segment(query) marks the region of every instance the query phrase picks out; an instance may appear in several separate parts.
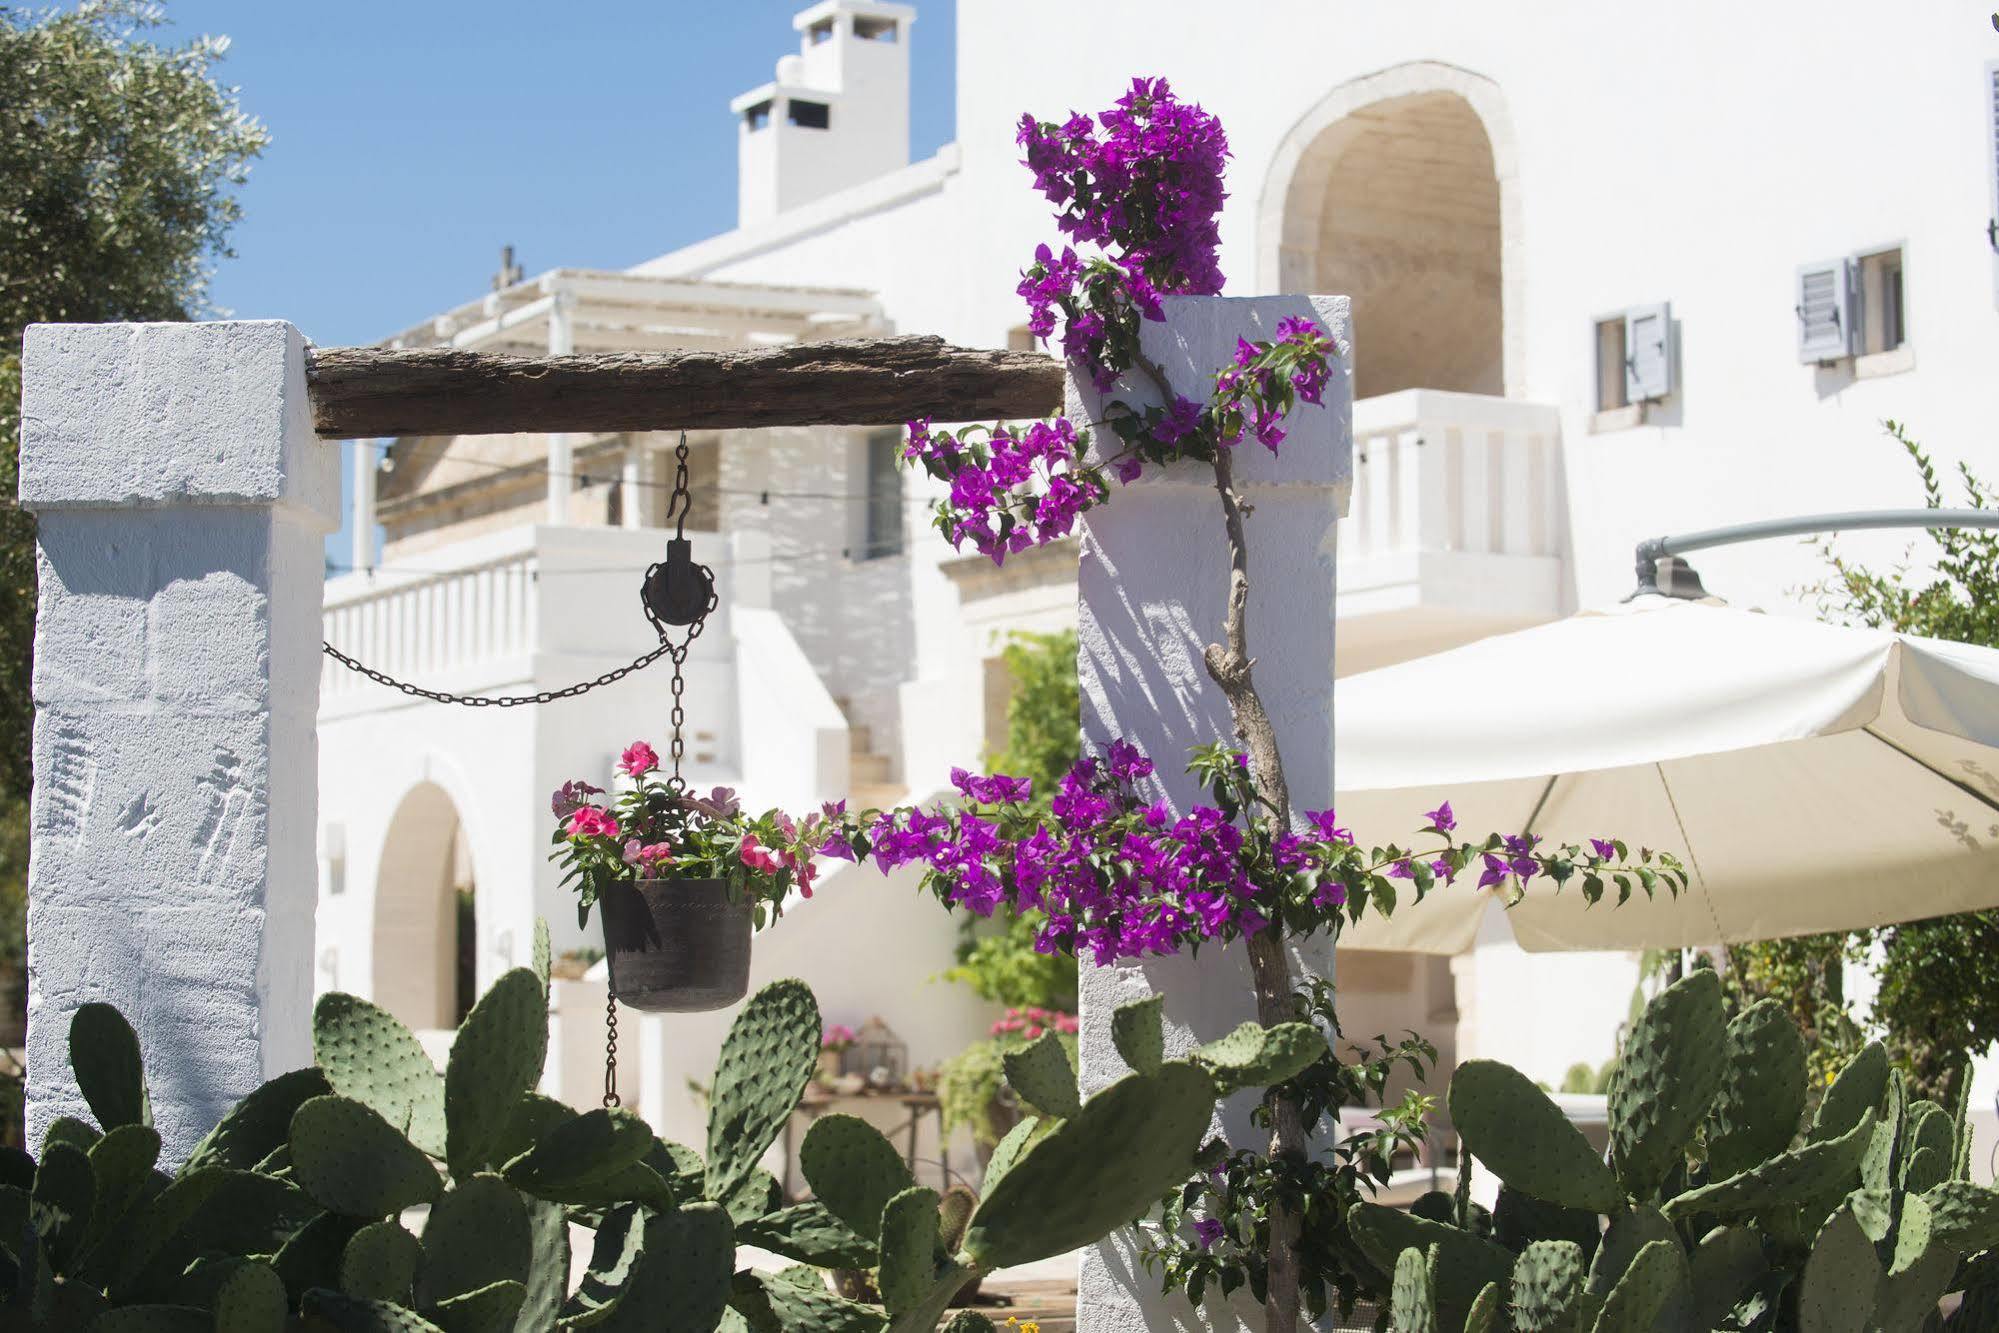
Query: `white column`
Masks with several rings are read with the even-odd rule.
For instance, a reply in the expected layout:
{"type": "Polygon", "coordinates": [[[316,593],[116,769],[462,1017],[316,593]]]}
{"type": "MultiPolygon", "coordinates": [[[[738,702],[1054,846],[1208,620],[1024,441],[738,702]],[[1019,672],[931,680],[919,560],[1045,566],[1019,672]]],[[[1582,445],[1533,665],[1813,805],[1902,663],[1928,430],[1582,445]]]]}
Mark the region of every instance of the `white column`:
{"type": "MultiPolygon", "coordinates": [[[[547,523],[561,526],[569,522],[569,498],[573,488],[573,438],[569,434],[553,433],[548,436],[547,523]]],[[[553,293],[548,326],[548,355],[566,356],[574,353],[573,315],[575,298],[572,292],[559,290],[553,293]]]]}
{"type": "Polygon", "coordinates": [[[622,494],[621,527],[635,529],[644,527],[648,495],[653,469],[650,465],[653,455],[642,435],[634,434],[627,439],[621,463],[621,488],[622,494]]]}
{"type": "Polygon", "coordinates": [[[28,1136],[36,1144],[56,1114],[86,1114],[66,1062],[72,1010],[88,999],[116,1003],[140,1034],[165,1159],[177,1162],[228,1107],[273,1074],[308,1064],[315,890],[316,741],[323,544],[339,510],[337,451],[313,437],[299,331],[281,322],[30,327],[25,338],[20,501],[38,516],[39,596],[33,686],[36,708],[31,834],[28,1136]]]}
{"type": "Polygon", "coordinates": [[[356,570],[373,569],[375,565],[374,530],[376,523],[377,445],[372,441],[356,441],[351,447],[351,564],[356,570]]]}
{"type": "MultiPolygon", "coordinates": [[[[1122,736],[1154,758],[1160,792],[1180,812],[1203,797],[1183,770],[1189,746],[1234,735],[1229,705],[1204,671],[1202,649],[1220,638],[1230,566],[1222,515],[1209,465],[1181,464],[1147,474],[1084,519],[1079,579],[1079,667],[1085,740],[1095,748],[1122,736]]],[[[1351,480],[1351,384],[1345,361],[1335,368],[1321,407],[1299,404],[1279,457],[1247,437],[1234,452],[1235,479],[1254,510],[1247,521],[1252,589],[1248,626],[1257,686],[1276,727],[1292,801],[1298,810],[1329,807],[1334,789],[1332,720],[1336,522],[1345,512],[1351,480]]],[[[1239,945],[1139,965],[1081,969],[1081,1076],[1087,1090],[1100,1088],[1125,1072],[1110,1038],[1110,1014],[1117,1004],[1163,992],[1169,1054],[1220,1036],[1256,1014],[1245,949],[1239,945]]],[[[1179,393],[1202,400],[1233,356],[1237,337],[1271,338],[1285,316],[1312,316],[1344,344],[1349,335],[1347,298],[1282,296],[1262,298],[1167,298],[1165,322],[1143,325],[1143,345],[1179,393]]],[[[1195,1325],[1182,1294],[1165,1297],[1139,1260],[1136,1236],[1125,1230],[1084,1254],[1079,1297],[1079,1331],[1093,1333],[1140,1328],[1261,1328],[1258,1314],[1243,1297],[1232,1307],[1214,1299],[1195,1325]]],[[[1129,385],[1104,396],[1072,378],[1067,409],[1074,420],[1099,420],[1106,397],[1154,403],[1149,384],[1136,376],[1129,385]]],[[[1261,1144],[1263,1136],[1248,1123],[1255,1096],[1244,1092],[1222,1107],[1215,1127],[1237,1145],[1261,1144]]],[[[1330,973],[1331,945],[1316,941],[1307,953],[1294,952],[1294,967],[1330,973]]]]}

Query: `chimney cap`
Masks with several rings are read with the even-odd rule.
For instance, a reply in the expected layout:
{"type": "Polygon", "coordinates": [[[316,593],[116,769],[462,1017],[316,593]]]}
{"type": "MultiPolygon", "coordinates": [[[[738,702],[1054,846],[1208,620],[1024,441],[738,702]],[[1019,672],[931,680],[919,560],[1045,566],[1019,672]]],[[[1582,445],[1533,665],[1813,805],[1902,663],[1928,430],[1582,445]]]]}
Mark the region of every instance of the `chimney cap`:
{"type": "Polygon", "coordinates": [[[896,20],[906,26],[916,21],[917,11],[913,5],[896,3],[891,0],[821,0],[797,14],[792,21],[793,30],[803,32],[814,24],[837,14],[852,14],[860,16],[896,20]]]}

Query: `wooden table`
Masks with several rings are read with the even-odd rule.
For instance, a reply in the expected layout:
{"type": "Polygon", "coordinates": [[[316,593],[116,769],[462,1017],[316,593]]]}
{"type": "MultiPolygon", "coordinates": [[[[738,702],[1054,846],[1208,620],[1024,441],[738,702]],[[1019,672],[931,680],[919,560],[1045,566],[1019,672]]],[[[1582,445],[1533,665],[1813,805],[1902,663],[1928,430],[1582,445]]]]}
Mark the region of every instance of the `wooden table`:
{"type": "MultiPolygon", "coordinates": [[[[942,1151],[941,1101],[935,1093],[911,1090],[887,1091],[866,1090],[854,1093],[836,1093],[813,1087],[801,1099],[792,1116],[787,1118],[783,1132],[784,1186],[788,1197],[790,1193],[790,1179],[795,1158],[794,1124],[799,1116],[804,1116],[808,1130],[810,1123],[825,1114],[855,1104],[895,1103],[901,1107],[907,1118],[887,1131],[887,1136],[905,1134],[904,1160],[914,1177],[916,1170],[920,1126],[926,1116],[936,1116],[939,1122],[940,1155],[942,1151]]],[[[940,1189],[948,1184],[948,1171],[940,1164],[940,1189]]]]}

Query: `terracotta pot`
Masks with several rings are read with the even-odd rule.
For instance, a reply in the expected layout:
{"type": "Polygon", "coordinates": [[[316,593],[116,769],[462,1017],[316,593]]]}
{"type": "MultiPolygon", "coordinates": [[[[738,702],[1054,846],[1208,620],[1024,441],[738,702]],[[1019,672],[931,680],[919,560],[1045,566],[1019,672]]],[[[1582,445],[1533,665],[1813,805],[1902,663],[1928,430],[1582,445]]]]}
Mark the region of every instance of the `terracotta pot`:
{"type": "Polygon", "coordinates": [[[747,894],[732,903],[725,880],[666,878],[618,884],[600,898],[611,993],[620,1003],[644,1012],[697,1012],[724,1008],[743,998],[748,991],[753,906],[747,894]]]}

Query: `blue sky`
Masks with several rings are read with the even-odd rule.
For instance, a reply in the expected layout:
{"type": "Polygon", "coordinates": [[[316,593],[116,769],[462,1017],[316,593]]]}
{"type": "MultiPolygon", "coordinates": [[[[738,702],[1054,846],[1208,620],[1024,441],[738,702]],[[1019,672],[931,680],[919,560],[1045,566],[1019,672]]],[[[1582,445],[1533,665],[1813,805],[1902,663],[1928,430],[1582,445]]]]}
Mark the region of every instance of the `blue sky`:
{"type": "MultiPolygon", "coordinates": [[[[771,78],[773,62],[797,46],[789,21],[804,0],[599,1],[569,6],[511,0],[355,0],[327,7],[282,0],[169,0],[166,11],[178,35],[227,34],[233,43],[220,71],[273,136],[241,197],[246,214],[212,286],[213,302],[238,317],[287,317],[324,345],[371,342],[485,290],[506,243],[530,274],[555,265],[622,267],[734,226],[735,136],[728,98],[771,78]]],[[[913,45],[913,154],[925,157],[953,136],[955,0],[921,0],[913,45]]]]}
{"type": "MultiPolygon", "coordinates": [[[[288,318],[320,345],[370,343],[486,291],[506,243],[529,275],[557,265],[622,268],[735,225],[736,135],[727,101],[771,77],[775,60],[798,47],[789,21],[806,0],[604,1],[559,6],[507,0],[352,0],[337,6],[310,6],[290,0],[168,0],[171,38],[226,34],[232,42],[219,71],[273,138],[241,194],[245,214],[211,286],[211,302],[235,318],[288,318]]],[[[955,125],[955,0],[919,0],[912,51],[912,154],[920,160],[951,139],[955,125]]],[[[351,557],[344,525],[326,544],[332,562],[351,557]]]]}

